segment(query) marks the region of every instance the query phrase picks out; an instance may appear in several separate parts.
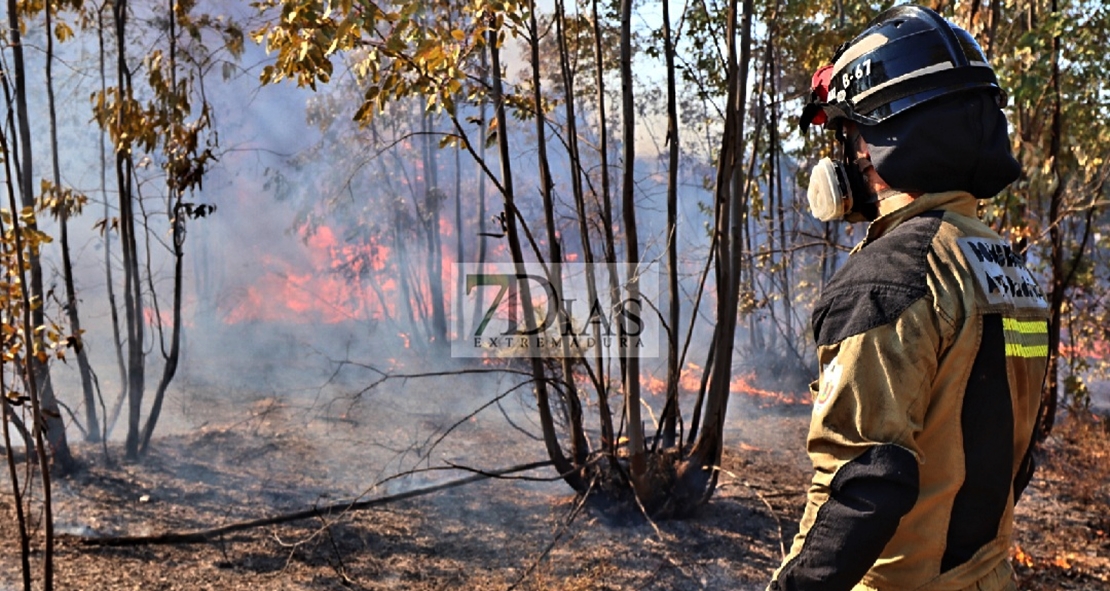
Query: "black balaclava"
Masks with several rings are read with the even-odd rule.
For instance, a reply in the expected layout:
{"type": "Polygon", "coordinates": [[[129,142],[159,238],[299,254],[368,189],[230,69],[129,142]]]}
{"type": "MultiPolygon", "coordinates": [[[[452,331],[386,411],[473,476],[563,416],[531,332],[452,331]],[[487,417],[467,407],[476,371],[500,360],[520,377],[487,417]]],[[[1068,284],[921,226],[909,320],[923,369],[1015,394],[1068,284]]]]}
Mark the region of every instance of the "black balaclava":
{"type": "Polygon", "coordinates": [[[1021,169],[1011,152],[1006,119],[991,92],[969,91],[932,101],[873,126],[858,125],[860,133],[870,147],[871,161],[880,177],[893,188],[901,191],[926,193],[956,190],[966,190],[979,199],[990,199],[1019,177],[1021,169]]]}

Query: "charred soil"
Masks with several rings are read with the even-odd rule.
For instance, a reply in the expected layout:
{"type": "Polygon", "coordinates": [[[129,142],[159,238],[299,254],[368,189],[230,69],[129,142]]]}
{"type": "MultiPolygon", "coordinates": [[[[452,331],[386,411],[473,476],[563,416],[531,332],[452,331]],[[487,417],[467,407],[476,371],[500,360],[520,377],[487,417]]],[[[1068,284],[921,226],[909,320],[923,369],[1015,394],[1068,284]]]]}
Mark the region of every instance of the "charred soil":
{"type": "MultiPolygon", "coordinates": [[[[107,465],[99,445],[78,448],[86,468],[55,485],[57,525],[56,588],[70,590],[162,589],[265,590],[307,589],[510,590],[762,589],[797,527],[809,471],[803,448],[807,416],[797,409],[756,413],[733,427],[717,494],[694,518],[656,523],[580,505],[563,483],[526,480],[492,479],[363,511],[330,515],[241,532],[201,544],[89,547],[82,538],[200,529],[333,503],[348,495],[382,496],[385,486],[367,491],[337,491],[328,473],[337,463],[320,461],[328,451],[301,437],[298,430],[216,423],[185,434],[161,438],[143,463],[107,465]]],[[[1105,421],[1068,421],[1048,440],[1032,488],[1019,506],[1014,552],[1020,590],[1110,589],[1110,436],[1105,421]]],[[[0,590],[20,587],[18,547],[13,519],[0,521],[0,590]]],[[[493,455],[497,462],[542,460],[539,444],[493,455]]],[[[486,469],[501,467],[476,454],[470,463],[486,469]]],[[[434,472],[428,483],[466,475],[434,472]]],[[[549,470],[529,472],[533,476],[550,477],[549,470]]],[[[11,511],[11,496],[4,496],[5,510],[11,511]]],[[[476,450],[497,442],[480,442],[476,450]]]]}

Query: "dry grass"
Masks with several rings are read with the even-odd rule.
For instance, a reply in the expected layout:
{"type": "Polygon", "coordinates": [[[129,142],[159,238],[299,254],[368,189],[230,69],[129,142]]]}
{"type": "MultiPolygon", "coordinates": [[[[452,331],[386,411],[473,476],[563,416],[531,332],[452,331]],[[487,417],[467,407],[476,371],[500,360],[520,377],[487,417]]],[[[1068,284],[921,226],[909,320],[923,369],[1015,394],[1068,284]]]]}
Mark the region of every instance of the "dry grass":
{"type": "Polygon", "coordinates": [[[1046,441],[1039,458],[1039,467],[1030,490],[1018,505],[1015,554],[1021,553],[1015,561],[1021,588],[1030,591],[1055,591],[1063,589],[1097,590],[1110,588],[1110,433],[1107,429],[1108,420],[1092,415],[1065,417],[1046,441]]]}
{"type": "MultiPolygon", "coordinates": [[[[803,450],[806,414],[769,412],[735,420],[730,429],[719,491],[709,505],[691,519],[658,523],[658,530],[640,519],[618,519],[588,506],[567,523],[577,503],[562,483],[489,481],[360,513],[257,530],[206,545],[91,549],[66,540],[58,546],[58,589],[136,589],[250,591],[357,589],[373,590],[622,591],[719,589],[761,590],[780,559],[780,543],[794,535],[810,470],[803,450]]],[[[79,449],[89,466],[84,473],[58,484],[57,499],[60,529],[71,533],[101,535],[208,526],[326,503],[356,491],[337,489],[334,471],[346,465],[348,472],[363,468],[350,449],[329,449],[305,437],[304,430],[284,428],[279,409],[267,404],[256,423],[208,427],[159,440],[151,457],[141,465],[101,466],[96,448],[79,449]]],[[[1018,541],[1029,563],[1018,567],[1021,590],[1110,589],[1110,463],[1110,437],[1103,421],[1068,421],[1049,439],[1034,483],[1018,508],[1018,541]]],[[[474,463],[489,467],[536,459],[537,446],[508,446],[474,426],[465,447],[474,463]]],[[[18,585],[18,553],[12,520],[1,520],[0,590],[18,585]]]]}

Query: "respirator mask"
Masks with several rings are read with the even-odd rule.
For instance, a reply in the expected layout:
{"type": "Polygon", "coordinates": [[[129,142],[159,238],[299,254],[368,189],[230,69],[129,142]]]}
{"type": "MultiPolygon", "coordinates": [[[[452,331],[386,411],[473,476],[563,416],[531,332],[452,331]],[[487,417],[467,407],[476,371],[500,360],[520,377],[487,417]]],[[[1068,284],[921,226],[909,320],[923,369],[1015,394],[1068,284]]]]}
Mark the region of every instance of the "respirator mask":
{"type": "Polygon", "coordinates": [[[854,154],[858,136],[854,136],[849,142],[838,130],[837,135],[843,147],[844,159],[839,162],[825,156],[816,164],[811,173],[807,196],[812,215],[822,222],[845,220],[849,222],[869,221],[877,217],[877,200],[867,186],[861,168],[865,169],[870,166],[870,162],[864,158],[848,160],[854,154]]]}

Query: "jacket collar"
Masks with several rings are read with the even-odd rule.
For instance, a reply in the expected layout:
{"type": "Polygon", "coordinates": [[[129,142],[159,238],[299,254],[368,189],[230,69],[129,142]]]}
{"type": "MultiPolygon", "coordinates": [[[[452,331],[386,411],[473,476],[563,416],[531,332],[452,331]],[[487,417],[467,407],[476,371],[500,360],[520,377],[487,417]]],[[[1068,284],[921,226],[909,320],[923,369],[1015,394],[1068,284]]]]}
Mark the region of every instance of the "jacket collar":
{"type": "Polygon", "coordinates": [[[964,191],[950,191],[946,192],[924,194],[899,209],[879,217],[869,224],[865,238],[853,251],[860,249],[889,232],[905,221],[928,211],[937,210],[952,211],[958,214],[969,217],[978,217],[978,208],[977,199],[969,193],[964,191]]]}

